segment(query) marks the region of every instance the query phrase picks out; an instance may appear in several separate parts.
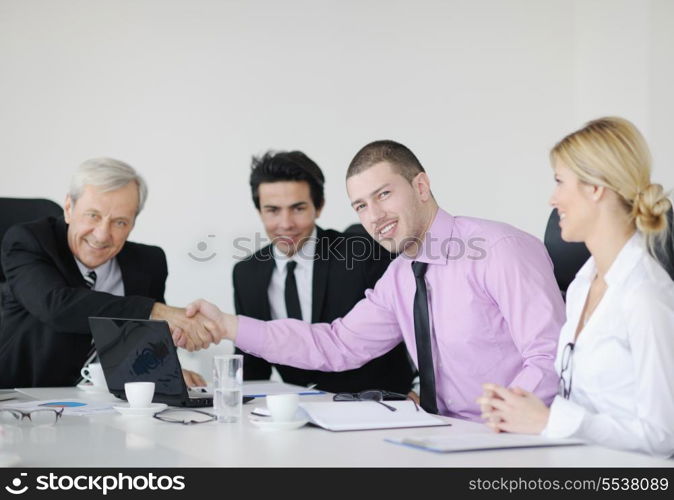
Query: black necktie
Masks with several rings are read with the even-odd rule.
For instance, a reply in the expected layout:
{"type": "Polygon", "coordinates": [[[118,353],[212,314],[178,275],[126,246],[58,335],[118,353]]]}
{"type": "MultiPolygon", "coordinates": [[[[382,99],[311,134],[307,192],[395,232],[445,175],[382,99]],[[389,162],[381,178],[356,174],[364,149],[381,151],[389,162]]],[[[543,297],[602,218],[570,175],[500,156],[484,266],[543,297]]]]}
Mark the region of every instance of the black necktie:
{"type": "Polygon", "coordinates": [[[296,261],[290,261],[287,265],[287,271],[285,285],[285,298],[286,310],[288,318],[292,318],[302,320],[302,314],[294,271],[297,265],[296,261]]]}
{"type": "Polygon", "coordinates": [[[416,289],[413,309],[418,368],[420,376],[420,399],[422,408],[430,413],[438,414],[436,398],[434,368],[433,364],[427,290],[425,276],[428,264],[421,262],[412,262],[412,268],[416,281],[416,289]]]}

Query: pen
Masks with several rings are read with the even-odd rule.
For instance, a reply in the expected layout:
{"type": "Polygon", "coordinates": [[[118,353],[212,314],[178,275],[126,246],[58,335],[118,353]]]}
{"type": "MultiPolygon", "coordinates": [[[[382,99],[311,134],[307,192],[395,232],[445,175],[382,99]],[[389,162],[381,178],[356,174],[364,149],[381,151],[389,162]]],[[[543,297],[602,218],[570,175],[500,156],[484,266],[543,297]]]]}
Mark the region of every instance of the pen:
{"type": "MultiPolygon", "coordinates": [[[[304,395],[316,395],[325,394],[325,392],[323,391],[312,391],[308,392],[304,392],[296,393],[301,396],[304,395]]],[[[258,398],[267,396],[267,394],[244,394],[244,396],[249,397],[258,398]]]]}

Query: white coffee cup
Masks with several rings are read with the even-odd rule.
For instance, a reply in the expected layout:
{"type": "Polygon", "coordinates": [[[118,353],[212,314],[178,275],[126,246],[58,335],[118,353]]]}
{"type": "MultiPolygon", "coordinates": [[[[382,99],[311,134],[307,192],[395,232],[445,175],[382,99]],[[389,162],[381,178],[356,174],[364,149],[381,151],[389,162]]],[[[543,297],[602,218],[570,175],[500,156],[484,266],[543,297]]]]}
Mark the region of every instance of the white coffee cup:
{"type": "Polygon", "coordinates": [[[279,422],[294,421],[298,409],[299,399],[299,394],[278,394],[276,395],[266,395],[266,401],[267,407],[271,414],[273,420],[279,422]]]}
{"type": "Polygon", "coordinates": [[[130,382],[124,384],[126,398],[129,404],[130,408],[145,408],[149,407],[152,401],[155,389],[155,382],[130,382]]]}
{"type": "Polygon", "coordinates": [[[101,363],[91,363],[81,369],[81,375],[84,380],[91,383],[95,387],[107,390],[108,389],[107,384],[104,373],[102,367],[101,363]]]}

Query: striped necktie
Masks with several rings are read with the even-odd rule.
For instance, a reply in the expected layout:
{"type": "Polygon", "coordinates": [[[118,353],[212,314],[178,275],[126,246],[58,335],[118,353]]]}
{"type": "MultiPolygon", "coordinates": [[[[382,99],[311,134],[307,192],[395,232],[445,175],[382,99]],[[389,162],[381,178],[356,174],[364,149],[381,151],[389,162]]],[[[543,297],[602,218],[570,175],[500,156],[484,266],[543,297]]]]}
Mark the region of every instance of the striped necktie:
{"type": "Polygon", "coordinates": [[[93,289],[95,285],[97,277],[96,272],[94,271],[90,271],[84,275],[85,284],[89,289],[93,289]]]}
{"type": "MultiPolygon", "coordinates": [[[[83,276],[84,278],[85,284],[88,289],[93,289],[97,280],[97,276],[95,271],[90,271],[83,276]]],[[[94,342],[92,337],[90,351],[87,353],[87,357],[83,367],[85,367],[97,360],[97,354],[94,342]]],[[[79,377],[78,384],[82,382],[83,378],[79,377]]]]}

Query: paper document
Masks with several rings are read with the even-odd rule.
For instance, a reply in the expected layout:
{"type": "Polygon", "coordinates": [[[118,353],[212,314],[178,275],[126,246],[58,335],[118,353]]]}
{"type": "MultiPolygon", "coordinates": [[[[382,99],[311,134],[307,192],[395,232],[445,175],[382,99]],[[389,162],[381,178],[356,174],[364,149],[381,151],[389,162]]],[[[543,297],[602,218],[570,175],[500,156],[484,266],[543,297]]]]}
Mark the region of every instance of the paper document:
{"type": "Polygon", "coordinates": [[[92,403],[74,399],[61,399],[59,400],[53,400],[35,401],[16,403],[13,404],[10,402],[2,404],[0,408],[13,408],[28,411],[39,409],[51,408],[58,410],[64,408],[63,415],[77,415],[82,416],[103,413],[107,413],[114,412],[113,403],[92,403]]]}
{"type": "Polygon", "coordinates": [[[1,390],[0,391],[0,401],[16,398],[18,394],[15,390],[11,389],[3,389],[1,390]]]}
{"type": "Polygon", "coordinates": [[[98,390],[90,391],[82,389],[83,385],[79,387],[75,386],[71,387],[61,387],[56,391],[51,387],[17,388],[14,390],[35,400],[44,400],[53,399],[55,396],[67,400],[73,398],[77,399],[84,398],[88,400],[94,400],[98,402],[104,402],[108,401],[116,404],[121,401],[106,390],[98,390]]]}
{"type": "Polygon", "coordinates": [[[560,446],[581,445],[585,442],[574,439],[551,439],[542,437],[538,435],[530,435],[499,433],[447,433],[437,435],[415,436],[401,438],[387,439],[386,441],[442,453],[453,452],[487,450],[515,448],[560,446]]]}
{"type": "Polygon", "coordinates": [[[437,426],[446,426],[451,425],[448,421],[439,416],[428,414],[421,408],[417,411],[413,402],[409,400],[405,401],[385,401],[386,404],[396,408],[396,411],[391,411],[377,402],[369,401],[323,402],[314,402],[300,403],[300,407],[306,412],[311,422],[316,425],[332,431],[340,431],[374,429],[414,427],[437,426]]]}

